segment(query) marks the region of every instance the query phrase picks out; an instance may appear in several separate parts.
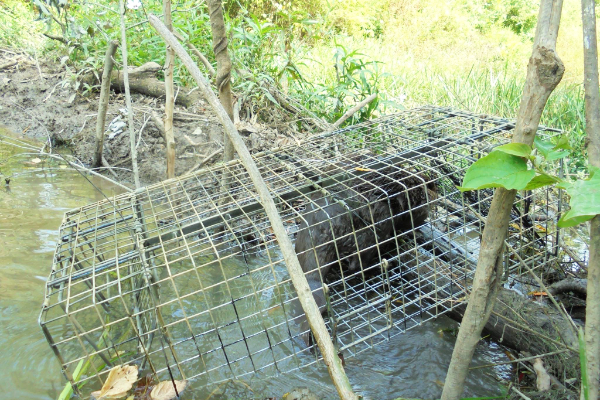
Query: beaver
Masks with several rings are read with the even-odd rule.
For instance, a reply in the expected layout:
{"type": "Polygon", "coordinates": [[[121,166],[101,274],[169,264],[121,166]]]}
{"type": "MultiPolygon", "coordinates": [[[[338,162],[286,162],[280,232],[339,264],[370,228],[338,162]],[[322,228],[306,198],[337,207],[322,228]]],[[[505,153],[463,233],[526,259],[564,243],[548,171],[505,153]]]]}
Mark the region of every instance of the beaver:
{"type": "MultiPolygon", "coordinates": [[[[327,176],[337,172],[337,182],[344,182],[326,187],[327,195],[320,191],[312,192],[305,210],[302,215],[294,248],[320,311],[324,313],[326,302],[322,284],[331,268],[337,265],[348,274],[366,269],[380,262],[380,258],[396,248],[395,236],[424,224],[429,214],[428,202],[435,196],[435,187],[426,174],[407,170],[397,167],[389,166],[378,170],[355,168],[361,175],[345,174],[344,179],[339,178],[341,167],[336,167],[324,172],[327,176]]],[[[300,324],[303,331],[309,329],[305,317],[300,324]]],[[[304,335],[303,339],[308,346],[311,335],[304,335]]]]}

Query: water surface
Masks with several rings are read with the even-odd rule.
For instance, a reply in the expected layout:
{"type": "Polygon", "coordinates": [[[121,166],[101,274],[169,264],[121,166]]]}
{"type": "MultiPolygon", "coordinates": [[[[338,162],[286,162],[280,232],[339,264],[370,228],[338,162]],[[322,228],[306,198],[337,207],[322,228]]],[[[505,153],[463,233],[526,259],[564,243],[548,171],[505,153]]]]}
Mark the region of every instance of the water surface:
{"type": "MultiPolygon", "coordinates": [[[[77,172],[62,168],[59,162],[48,163],[33,155],[23,155],[28,151],[0,142],[0,170],[4,176],[13,176],[9,186],[0,181],[0,351],[2,358],[0,365],[0,399],[52,399],[57,397],[64,385],[59,365],[41,333],[37,320],[43,299],[45,281],[50,269],[58,231],[64,212],[104,198],[102,194],[77,172]]],[[[439,397],[455,339],[451,331],[457,328],[456,323],[447,318],[438,318],[392,339],[387,343],[357,357],[346,360],[346,370],[356,391],[371,399],[389,399],[399,397],[430,399],[439,397]]],[[[307,387],[325,398],[337,398],[323,363],[300,373],[286,374],[271,378],[256,377],[242,381],[231,381],[217,387],[203,388],[192,385],[183,395],[187,399],[278,398],[295,387],[307,387]]],[[[469,377],[466,394],[470,396],[492,396],[501,394],[501,385],[497,380],[510,378],[510,367],[491,369],[477,369],[469,377]]],[[[508,360],[499,346],[482,341],[475,357],[475,364],[485,364],[508,360]]],[[[100,178],[87,178],[108,196],[116,194],[118,189],[100,178]]]]}

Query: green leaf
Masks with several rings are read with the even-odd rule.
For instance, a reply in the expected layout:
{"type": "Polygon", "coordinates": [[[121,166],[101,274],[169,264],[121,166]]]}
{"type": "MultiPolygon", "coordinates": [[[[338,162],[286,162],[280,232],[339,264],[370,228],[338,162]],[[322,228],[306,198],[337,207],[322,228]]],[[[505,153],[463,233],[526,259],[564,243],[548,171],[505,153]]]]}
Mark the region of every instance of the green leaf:
{"type": "Polygon", "coordinates": [[[563,227],[567,224],[576,224],[587,221],[600,213],[600,174],[594,174],[589,180],[579,180],[572,182],[563,182],[558,186],[566,190],[570,197],[570,210],[561,217],[563,227]],[[572,221],[570,220],[577,218],[577,220],[572,221]]]}
{"type": "Polygon", "coordinates": [[[538,137],[535,137],[534,142],[534,146],[538,151],[538,152],[542,154],[547,161],[551,161],[566,157],[569,153],[568,151],[563,149],[556,146],[550,142],[544,141],[538,137]]]}
{"type": "Polygon", "coordinates": [[[555,150],[569,150],[573,148],[570,145],[569,140],[567,135],[561,135],[558,139],[556,144],[554,147],[555,150]]]}
{"type": "Polygon", "coordinates": [[[481,189],[495,187],[503,187],[510,190],[511,189],[523,190],[527,185],[535,176],[535,170],[527,170],[527,161],[520,157],[500,151],[493,151],[488,155],[475,162],[468,170],[464,178],[462,187],[458,189],[462,191],[481,189]]]}
{"type": "Polygon", "coordinates": [[[560,218],[557,224],[558,228],[566,228],[575,226],[585,222],[588,221],[594,217],[593,215],[589,215],[571,218],[569,215],[569,211],[560,218]]]}
{"type": "Polygon", "coordinates": [[[499,146],[493,149],[493,151],[499,151],[521,157],[527,158],[531,155],[532,149],[529,145],[521,143],[510,143],[503,145],[499,146]]]}
{"type": "Polygon", "coordinates": [[[533,178],[527,185],[524,190],[531,190],[561,182],[561,180],[557,177],[543,173],[541,173],[533,178]]]}

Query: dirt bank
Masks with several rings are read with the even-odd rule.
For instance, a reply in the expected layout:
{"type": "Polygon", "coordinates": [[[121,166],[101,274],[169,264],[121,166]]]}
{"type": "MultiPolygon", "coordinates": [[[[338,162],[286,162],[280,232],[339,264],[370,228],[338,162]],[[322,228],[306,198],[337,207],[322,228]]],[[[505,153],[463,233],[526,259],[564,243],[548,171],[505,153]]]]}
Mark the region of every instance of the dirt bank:
{"type": "MultiPolygon", "coordinates": [[[[0,66],[17,61],[17,63],[0,70],[0,123],[17,135],[51,143],[53,152],[57,152],[56,147],[66,145],[83,164],[88,166],[92,163],[99,91],[80,84],[83,73],[61,63],[47,60],[38,61],[29,55],[3,49],[0,53],[0,66]]],[[[202,99],[187,108],[176,105],[174,133],[176,145],[176,175],[182,175],[188,172],[220,161],[223,131],[214,114],[202,99]]],[[[166,150],[164,140],[151,117],[152,110],[161,117],[164,109],[163,99],[132,93],[136,134],[138,138],[138,160],[142,184],[151,184],[166,178],[166,150]]],[[[104,156],[117,175],[120,182],[132,183],[129,134],[124,94],[111,92],[107,117],[104,156]]],[[[279,128],[260,123],[243,121],[238,125],[251,151],[258,151],[292,140],[290,134],[279,128]]],[[[105,169],[102,174],[109,174],[105,169]]]]}

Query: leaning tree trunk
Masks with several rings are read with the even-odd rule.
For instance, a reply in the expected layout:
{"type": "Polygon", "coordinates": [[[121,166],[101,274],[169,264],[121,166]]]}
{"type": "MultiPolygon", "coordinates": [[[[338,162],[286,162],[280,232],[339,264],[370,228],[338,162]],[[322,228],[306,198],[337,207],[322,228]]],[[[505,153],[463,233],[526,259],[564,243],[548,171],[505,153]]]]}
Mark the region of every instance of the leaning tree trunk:
{"type": "MultiPolygon", "coordinates": [[[[230,82],[231,80],[231,70],[232,66],[228,51],[228,42],[226,33],[221,0],[208,0],[211,28],[213,39],[213,49],[217,63],[216,85],[219,92],[219,99],[231,121],[233,121],[233,102],[230,82]]],[[[234,149],[231,141],[225,134],[224,141],[224,153],[223,157],[224,163],[233,159],[234,149]]]]}
{"type": "Polygon", "coordinates": [[[333,382],[342,400],[357,400],[358,398],[353,391],[330,337],[319,309],[312,294],[311,289],[300,265],[292,243],[284,226],[268,188],[247,148],[228,115],[210,88],[208,81],[188,54],[156,16],[150,14],[147,19],[161,37],[171,46],[197,83],[204,97],[214,110],[219,120],[223,124],[225,131],[230,138],[243,166],[247,171],[256,189],[261,203],[270,221],[284,258],[291,280],[307,318],[333,382]]]}
{"type": "MultiPolygon", "coordinates": [[[[589,164],[600,169],[600,103],[596,30],[595,0],[582,0],[582,11],[584,54],[584,76],[586,133],[589,141],[588,150],[589,164]]],[[[590,239],[590,255],[588,269],[588,275],[585,334],[589,399],[597,399],[599,394],[600,352],[600,214],[591,220],[590,239]]]]}
{"type": "MultiPolygon", "coordinates": [[[[500,283],[502,271],[502,253],[509,222],[511,209],[517,191],[500,188],[495,192],[482,236],[479,259],[467,308],[457,338],[442,395],[442,400],[458,400],[461,396],[471,360],[482,331],[491,313],[500,283]]],[[[538,17],[538,22],[532,54],[528,65],[527,76],[517,117],[513,142],[532,145],[542,112],[549,96],[560,81],[564,71],[564,66],[555,51],[562,4],[562,0],[542,0],[538,17]]]]}
{"type": "MultiPolygon", "coordinates": [[[[166,146],[167,172],[167,179],[175,178],[175,145],[173,127],[174,95],[174,88],[173,79],[175,55],[172,49],[167,45],[164,77],[165,79],[165,92],[166,96],[165,105],[165,114],[164,125],[166,146]]],[[[173,31],[171,9],[171,0],[163,0],[163,12],[166,26],[171,32],[173,31]]]]}

